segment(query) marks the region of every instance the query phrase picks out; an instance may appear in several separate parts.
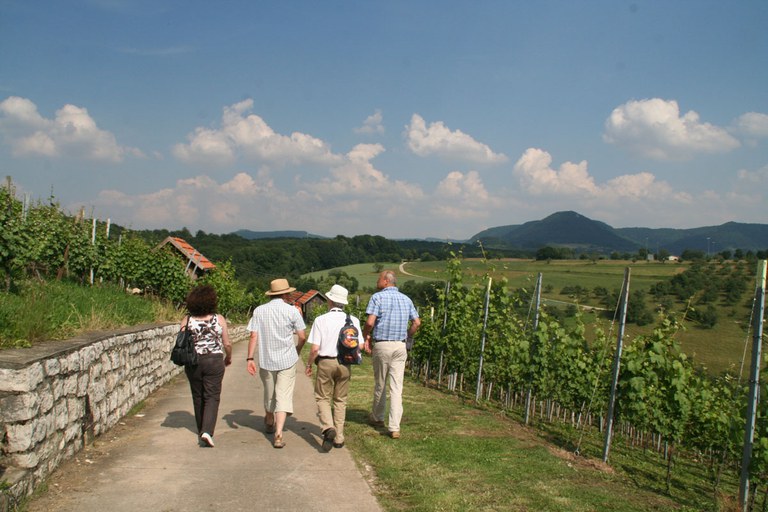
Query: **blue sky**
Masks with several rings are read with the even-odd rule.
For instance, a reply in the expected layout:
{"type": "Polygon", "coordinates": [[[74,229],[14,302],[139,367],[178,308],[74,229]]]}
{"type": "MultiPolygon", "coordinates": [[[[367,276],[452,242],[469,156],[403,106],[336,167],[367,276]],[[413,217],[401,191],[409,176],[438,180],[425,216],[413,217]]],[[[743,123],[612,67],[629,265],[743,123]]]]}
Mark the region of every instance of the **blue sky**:
{"type": "Polygon", "coordinates": [[[302,230],[326,236],[372,234],[393,237],[467,238],[486,228],[537,220],[557,211],[572,210],[615,227],[701,227],[730,221],[768,223],[768,3],[763,0],[717,1],[576,1],[362,1],[0,0],[0,166],[16,185],[18,195],[44,201],[51,193],[69,212],[85,207],[88,214],[135,229],[184,227],[208,232],[302,230]]]}

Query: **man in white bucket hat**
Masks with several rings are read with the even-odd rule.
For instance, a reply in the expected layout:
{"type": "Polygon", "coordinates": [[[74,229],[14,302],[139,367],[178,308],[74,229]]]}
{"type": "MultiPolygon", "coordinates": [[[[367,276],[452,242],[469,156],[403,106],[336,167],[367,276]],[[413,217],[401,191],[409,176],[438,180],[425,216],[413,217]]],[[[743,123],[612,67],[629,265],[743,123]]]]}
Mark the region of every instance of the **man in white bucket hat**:
{"type": "MultiPolygon", "coordinates": [[[[336,283],[326,295],[329,311],[315,319],[310,331],[308,341],[312,345],[305,371],[307,376],[311,377],[313,363],[317,363],[317,372],[314,389],[314,393],[322,429],[322,449],[327,452],[333,447],[340,448],[344,445],[344,427],[351,369],[350,365],[339,363],[337,346],[340,332],[345,324],[347,316],[343,307],[348,304],[348,290],[336,283]]],[[[359,319],[349,314],[350,319],[358,334],[362,332],[359,319]]]]}

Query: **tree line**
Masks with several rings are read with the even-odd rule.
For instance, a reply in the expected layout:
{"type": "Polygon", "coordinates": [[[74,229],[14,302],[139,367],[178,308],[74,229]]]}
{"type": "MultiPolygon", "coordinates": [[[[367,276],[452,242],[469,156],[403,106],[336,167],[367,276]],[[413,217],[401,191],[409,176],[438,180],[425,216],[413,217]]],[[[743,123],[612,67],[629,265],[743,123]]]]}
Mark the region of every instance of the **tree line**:
{"type": "MultiPolygon", "coordinates": [[[[230,261],[235,269],[236,278],[250,292],[257,292],[267,288],[270,280],[279,277],[286,277],[300,289],[316,288],[317,280],[302,278],[302,275],[321,270],[330,270],[349,265],[363,263],[386,263],[419,260],[424,261],[445,260],[455,248],[451,243],[415,240],[396,241],[377,235],[364,234],[350,237],[339,235],[333,238],[282,238],[249,240],[234,234],[213,234],[197,231],[194,235],[185,228],[177,231],[161,230],[138,231],[139,235],[153,243],[158,243],[168,236],[183,238],[212,261],[230,261]]],[[[468,257],[480,257],[484,254],[480,246],[464,246],[463,250],[468,257]]],[[[508,254],[502,251],[496,251],[499,257],[508,254]]],[[[344,286],[354,285],[350,279],[344,286]]]]}
{"type": "MultiPolygon", "coordinates": [[[[768,258],[768,250],[757,250],[759,251],[737,249],[733,250],[723,250],[709,256],[704,250],[686,249],[677,257],[677,261],[697,261],[714,259],[722,261],[727,260],[745,260],[753,263],[768,258]]],[[[573,259],[592,260],[604,259],[604,255],[597,252],[585,252],[569,247],[548,245],[538,249],[535,253],[535,259],[540,261],[553,260],[569,260],[573,259]]],[[[645,248],[640,248],[636,253],[612,251],[608,257],[612,260],[643,261],[650,257],[656,261],[663,262],[668,260],[671,255],[665,248],[653,253],[645,248]]]]}

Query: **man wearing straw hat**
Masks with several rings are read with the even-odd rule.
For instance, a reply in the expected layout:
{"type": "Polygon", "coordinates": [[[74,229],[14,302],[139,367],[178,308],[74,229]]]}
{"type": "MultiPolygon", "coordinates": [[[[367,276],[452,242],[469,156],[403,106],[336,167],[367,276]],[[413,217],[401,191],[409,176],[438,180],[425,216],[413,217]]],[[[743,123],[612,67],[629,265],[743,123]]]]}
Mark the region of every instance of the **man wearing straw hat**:
{"type": "Polygon", "coordinates": [[[270,282],[270,290],[264,294],[273,298],[271,301],[256,308],[247,328],[250,332],[247,360],[247,370],[252,376],[258,372],[263,385],[265,414],[265,429],[267,433],[274,433],[273,445],[276,449],[284,447],[283,430],[287,416],[293,414],[293,396],[296,374],[296,367],[301,350],[306,340],[305,324],[298,310],[286,302],[287,294],[295,290],[286,279],[276,279],[270,282]],[[254,359],[255,350],[258,346],[258,368],[254,359]],[[294,335],[298,338],[298,343],[294,345],[294,335]]]}
{"type": "MultiPolygon", "coordinates": [[[[336,283],[327,294],[329,312],[319,316],[314,321],[308,339],[311,349],[305,371],[307,376],[311,378],[313,362],[318,364],[314,390],[323,437],[322,447],[327,453],[332,447],[341,448],[344,444],[344,428],[347,399],[351,374],[350,365],[339,363],[337,347],[340,331],[344,327],[347,316],[343,307],[348,304],[348,290],[336,283]]],[[[358,333],[362,333],[359,319],[349,314],[351,321],[358,333]]]]}

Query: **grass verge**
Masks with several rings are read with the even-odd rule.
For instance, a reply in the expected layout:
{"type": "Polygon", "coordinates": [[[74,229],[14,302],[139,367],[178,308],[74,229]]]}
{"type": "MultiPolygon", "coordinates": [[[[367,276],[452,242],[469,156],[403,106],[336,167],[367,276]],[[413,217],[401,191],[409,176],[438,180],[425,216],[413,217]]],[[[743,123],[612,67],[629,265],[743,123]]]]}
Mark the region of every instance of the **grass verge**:
{"type": "Polygon", "coordinates": [[[730,510],[736,490],[735,475],[729,475],[720,487],[726,491],[716,496],[701,462],[679,458],[673,472],[672,493],[665,492],[666,464],[658,454],[628,447],[617,438],[612,448],[610,465],[602,464],[602,447],[599,433],[584,435],[579,456],[572,448],[581,433],[560,424],[541,424],[536,428],[526,427],[512,414],[486,406],[479,407],[459,396],[428,388],[407,377],[404,389],[404,414],[401,440],[391,440],[384,429],[376,429],[366,424],[373,385],[372,370],[367,359],[362,366],[354,368],[347,411],[346,441],[385,509],[389,511],[442,511],[477,510],[542,511],[593,511],[730,510]]]}
{"type": "Polygon", "coordinates": [[[128,295],[119,287],[98,285],[90,287],[64,281],[44,282],[32,280],[22,283],[20,293],[0,293],[0,348],[26,347],[36,342],[68,338],[81,332],[116,328],[151,322],[178,319],[181,314],[171,305],[155,300],[128,295]]]}

